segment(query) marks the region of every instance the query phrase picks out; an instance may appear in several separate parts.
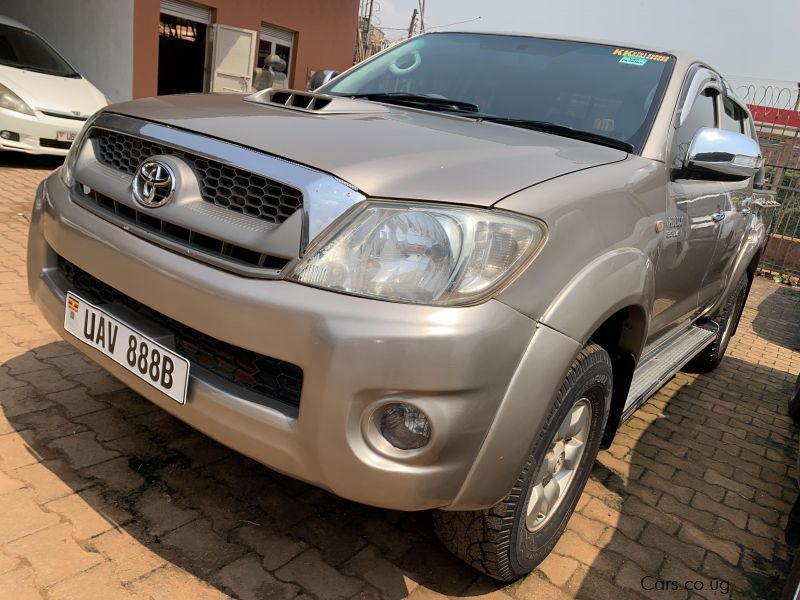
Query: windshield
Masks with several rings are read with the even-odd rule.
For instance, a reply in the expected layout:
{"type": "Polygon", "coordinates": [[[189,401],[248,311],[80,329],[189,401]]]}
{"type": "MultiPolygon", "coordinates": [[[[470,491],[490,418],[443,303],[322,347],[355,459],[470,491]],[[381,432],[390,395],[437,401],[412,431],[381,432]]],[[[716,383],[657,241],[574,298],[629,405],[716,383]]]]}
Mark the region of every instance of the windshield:
{"type": "Polygon", "coordinates": [[[80,77],[73,68],[52,48],[48,44],[32,31],[6,25],[0,24],[0,64],[65,77],[80,77]]]}
{"type": "MultiPolygon", "coordinates": [[[[478,107],[474,115],[453,105],[449,111],[468,116],[551,123],[629,143],[638,151],[647,135],[671,71],[674,59],[668,55],[615,46],[507,35],[456,33],[438,33],[415,38],[396,47],[357,68],[338,80],[321,88],[319,92],[344,96],[370,96],[379,101],[393,101],[392,97],[379,97],[384,94],[424,96],[467,103],[478,107]]],[[[424,108],[442,110],[441,104],[424,108]]]]}

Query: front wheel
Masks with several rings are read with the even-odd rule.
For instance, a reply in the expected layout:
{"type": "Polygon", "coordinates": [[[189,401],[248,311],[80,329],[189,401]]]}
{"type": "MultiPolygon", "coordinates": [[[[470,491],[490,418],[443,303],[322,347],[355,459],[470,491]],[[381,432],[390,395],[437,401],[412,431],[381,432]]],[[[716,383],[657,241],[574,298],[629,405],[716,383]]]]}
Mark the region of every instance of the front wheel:
{"type": "Polygon", "coordinates": [[[529,573],[549,554],[564,530],[587,480],[597,453],[607,419],[612,387],[612,366],[607,352],[597,345],[589,344],[579,353],[559,390],[549,417],[509,495],[493,507],[479,511],[460,512],[434,511],[434,523],[437,534],[447,548],[464,561],[491,577],[506,582],[512,581],[529,573]]]}

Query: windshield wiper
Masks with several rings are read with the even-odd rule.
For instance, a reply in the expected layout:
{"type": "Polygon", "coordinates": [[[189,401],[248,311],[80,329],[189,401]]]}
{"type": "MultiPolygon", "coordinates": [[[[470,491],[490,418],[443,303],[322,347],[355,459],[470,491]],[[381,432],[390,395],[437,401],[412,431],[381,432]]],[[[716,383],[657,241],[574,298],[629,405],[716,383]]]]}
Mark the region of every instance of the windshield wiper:
{"type": "Polygon", "coordinates": [[[477,120],[502,124],[549,133],[580,140],[599,144],[629,152],[633,152],[634,146],[627,142],[612,137],[597,133],[576,129],[568,126],[546,121],[519,119],[505,117],[483,116],[479,116],[477,120]]]}
{"type": "Polygon", "coordinates": [[[55,71],[36,66],[14,61],[0,60],[0,65],[4,65],[8,67],[12,67],[15,69],[21,69],[24,71],[32,71],[35,73],[43,73],[46,75],[54,75],[57,77],[80,77],[81,75],[76,71],[70,71],[66,72],[60,71],[55,71]]]}
{"type": "Polygon", "coordinates": [[[79,73],[75,72],[76,71],[66,73],[32,66],[24,66],[22,70],[26,70],[44,74],[67,78],[77,78],[81,77],[79,73]]]}
{"type": "Polygon", "coordinates": [[[436,97],[420,94],[405,93],[399,92],[397,93],[370,93],[350,95],[348,97],[359,99],[363,99],[381,102],[423,107],[434,109],[453,110],[459,112],[477,113],[480,109],[477,105],[467,102],[436,97]]]}

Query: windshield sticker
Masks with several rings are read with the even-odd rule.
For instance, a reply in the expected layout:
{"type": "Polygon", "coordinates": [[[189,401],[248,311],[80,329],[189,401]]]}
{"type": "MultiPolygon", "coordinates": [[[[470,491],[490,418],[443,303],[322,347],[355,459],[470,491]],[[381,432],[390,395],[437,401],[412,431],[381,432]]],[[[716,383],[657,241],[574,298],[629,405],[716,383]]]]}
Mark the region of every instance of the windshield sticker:
{"type": "Polygon", "coordinates": [[[639,57],[629,56],[625,56],[620,59],[619,63],[640,66],[646,64],[648,61],[648,59],[639,57]]]}
{"type": "MultiPolygon", "coordinates": [[[[646,61],[651,60],[659,62],[667,62],[671,58],[667,55],[643,51],[618,48],[611,53],[615,56],[628,57],[633,57],[643,59],[646,61]]],[[[620,60],[621,63],[630,64],[643,64],[645,63],[631,62],[620,60]]]]}

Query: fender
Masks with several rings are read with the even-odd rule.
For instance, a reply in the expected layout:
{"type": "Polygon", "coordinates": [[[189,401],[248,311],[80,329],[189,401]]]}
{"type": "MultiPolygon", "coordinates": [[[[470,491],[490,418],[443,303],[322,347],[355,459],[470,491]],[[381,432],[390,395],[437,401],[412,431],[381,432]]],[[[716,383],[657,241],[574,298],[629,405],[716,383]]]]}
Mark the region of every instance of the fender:
{"type": "MultiPolygon", "coordinates": [[[[638,248],[620,248],[600,256],[584,267],[562,290],[546,310],[540,320],[544,324],[570,337],[583,345],[605,320],[621,309],[635,304],[644,310],[648,323],[654,299],[655,265],[653,260],[638,248]]],[[[638,348],[632,348],[635,359],[639,359],[647,334],[645,329],[638,348]]]]}
{"type": "Polygon", "coordinates": [[[479,453],[453,502],[445,510],[474,510],[490,507],[502,499],[512,487],[530,453],[552,408],[556,394],[570,367],[582,346],[572,338],[540,324],[537,328],[518,365],[479,453]]]}
{"type": "MultiPolygon", "coordinates": [[[[654,264],[645,253],[633,248],[621,248],[600,256],[584,267],[561,291],[545,312],[529,345],[518,366],[482,448],[456,498],[446,510],[472,510],[491,506],[507,494],[529,454],[552,407],[559,386],[578,352],[604,321],[621,309],[633,305],[645,307],[648,316],[654,294],[654,264]]],[[[637,338],[636,359],[642,349],[647,334],[643,330],[637,338]]]]}

